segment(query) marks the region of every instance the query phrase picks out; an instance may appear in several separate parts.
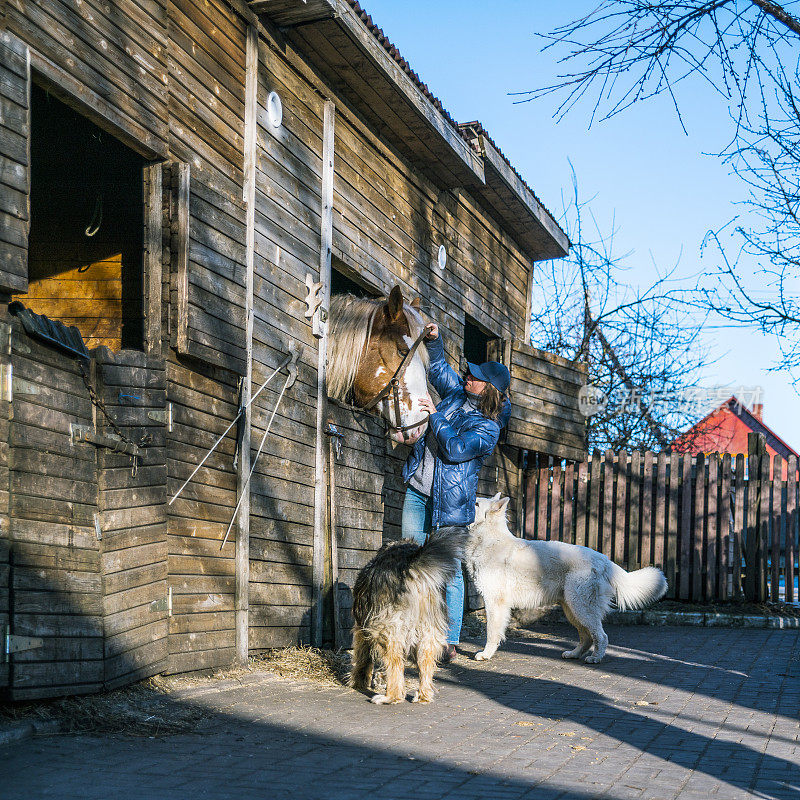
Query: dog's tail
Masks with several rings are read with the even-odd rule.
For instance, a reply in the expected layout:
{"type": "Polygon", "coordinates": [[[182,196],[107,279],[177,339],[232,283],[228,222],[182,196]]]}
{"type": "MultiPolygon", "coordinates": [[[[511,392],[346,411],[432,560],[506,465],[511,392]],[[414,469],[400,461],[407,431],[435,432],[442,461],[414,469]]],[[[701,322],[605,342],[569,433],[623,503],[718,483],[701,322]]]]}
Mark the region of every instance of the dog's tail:
{"type": "Polygon", "coordinates": [[[423,546],[418,550],[409,566],[409,572],[426,583],[442,588],[455,576],[460,564],[468,536],[467,529],[462,527],[445,527],[434,531],[423,546]]]}
{"type": "Polygon", "coordinates": [[[653,603],[663,597],[667,590],[667,581],[662,571],[654,567],[647,567],[627,573],[622,567],[612,563],[612,572],[610,581],[616,592],[616,605],[621,610],[640,609],[653,603]]]}

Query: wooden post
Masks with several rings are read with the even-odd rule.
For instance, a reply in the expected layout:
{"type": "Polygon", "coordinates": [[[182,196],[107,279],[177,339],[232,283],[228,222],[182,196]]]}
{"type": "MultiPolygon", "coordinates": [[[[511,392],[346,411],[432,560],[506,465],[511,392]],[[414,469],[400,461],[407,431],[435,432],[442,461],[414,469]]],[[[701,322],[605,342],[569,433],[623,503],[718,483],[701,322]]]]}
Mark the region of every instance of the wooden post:
{"type": "MultiPolygon", "coordinates": [[[[321,646],[323,635],[323,605],[325,594],[324,578],[325,574],[326,500],[327,480],[326,475],[326,437],[324,430],[326,411],[326,399],[324,385],[327,356],[327,320],[322,325],[323,335],[318,340],[315,479],[315,501],[312,580],[313,586],[311,638],[314,646],[321,646]]],[[[334,162],[335,104],[329,100],[324,102],[323,117],[322,186],[321,191],[321,237],[319,259],[319,280],[322,284],[321,294],[324,313],[328,312],[330,301],[334,162]]]]}
{"type": "Polygon", "coordinates": [[[717,596],[722,600],[728,599],[728,578],[730,563],[731,531],[731,455],[727,453],[723,455],[721,481],[721,509],[718,530],[719,551],[718,553],[717,596]]]}
{"type": "Polygon", "coordinates": [[[626,569],[630,571],[637,569],[640,565],[640,546],[639,537],[641,518],[640,509],[641,487],[641,453],[638,449],[631,453],[629,502],[630,508],[628,534],[627,559],[626,569]]]}
{"type": "Polygon", "coordinates": [[[781,455],[775,455],[771,482],[772,492],[771,537],[770,559],[771,569],[769,599],[775,603],[779,600],[780,563],[781,545],[784,539],[786,527],[785,522],[785,514],[781,514],[783,505],[783,483],[782,476],[783,464],[781,455]]]}
{"type": "Polygon", "coordinates": [[[575,544],[582,545],[586,545],[586,502],[589,478],[588,473],[589,464],[585,461],[579,463],[578,470],[576,492],[575,544]]]}
{"type": "Polygon", "coordinates": [[[614,527],[613,560],[620,565],[624,564],[625,555],[627,492],[628,464],[628,453],[624,450],[617,453],[616,486],[616,515],[614,527]]]}
{"type": "Polygon", "coordinates": [[[665,536],[665,562],[664,569],[668,582],[669,587],[667,596],[673,598],[677,596],[676,575],[676,570],[678,547],[679,521],[678,514],[679,480],[680,476],[679,457],[678,453],[671,453],[669,457],[669,493],[667,526],[665,536]]]}
{"type": "Polygon", "coordinates": [[[771,459],[766,450],[765,441],[761,456],[761,467],[759,479],[760,487],[760,497],[757,548],[758,579],[757,602],[763,602],[767,601],[768,579],[768,562],[767,553],[769,533],[770,501],[770,475],[771,459]]]}
{"type": "Polygon", "coordinates": [[[666,505],[666,471],[667,455],[663,452],[658,454],[656,474],[656,489],[653,556],[653,564],[663,570],[665,557],[666,505]]]}
{"type": "Polygon", "coordinates": [[[537,458],[536,454],[530,454],[527,468],[524,474],[525,498],[525,509],[523,534],[523,538],[530,539],[535,538],[536,511],[536,479],[538,470],[533,465],[534,460],[537,458]]]}
{"type": "Polygon", "coordinates": [[[762,493],[766,482],[762,482],[762,461],[769,461],[766,457],[766,441],[763,434],[751,433],[748,436],[748,491],[747,514],[747,532],[745,546],[745,598],[749,601],[758,601],[760,597],[761,571],[763,562],[760,556],[762,551],[760,544],[761,536],[759,517],[762,505],[762,493]]]}
{"type": "Polygon", "coordinates": [[[604,464],[602,530],[598,548],[607,558],[612,558],[613,514],[614,510],[614,487],[616,471],[615,466],[614,450],[608,449],[605,454],[604,464]]]}
{"type": "Polygon", "coordinates": [[[719,456],[716,452],[709,456],[708,467],[708,490],[706,519],[707,523],[706,540],[705,601],[713,601],[719,599],[716,594],[717,554],[718,550],[718,538],[721,528],[718,524],[717,514],[718,510],[718,486],[719,456]]]}
{"type": "Polygon", "coordinates": [[[561,468],[560,463],[556,463],[552,470],[552,486],[550,510],[549,532],[548,539],[560,541],[561,539],[560,529],[561,495],[561,468]]]}
{"type": "Polygon", "coordinates": [[[653,497],[652,485],[653,473],[653,453],[645,450],[644,457],[642,492],[641,533],[640,560],[640,567],[652,565],[652,531],[653,497]]]}
{"type": "Polygon", "coordinates": [[[679,589],[678,598],[684,600],[689,600],[691,592],[691,560],[692,486],[692,456],[685,452],[683,456],[681,497],[681,529],[680,542],[679,589]]]}
{"type": "Polygon", "coordinates": [[[573,511],[575,498],[574,483],[574,464],[570,462],[565,466],[564,477],[563,502],[563,526],[562,541],[569,543],[574,543],[573,530],[573,511]]]}
{"type": "Polygon", "coordinates": [[[254,25],[249,25],[247,31],[246,56],[244,167],[243,199],[246,205],[246,261],[245,284],[246,362],[241,398],[244,409],[237,475],[237,502],[241,499],[236,531],[235,550],[235,638],[236,660],[241,664],[247,664],[249,652],[249,591],[250,569],[250,495],[247,483],[251,468],[251,432],[252,412],[250,404],[252,380],[255,223],[256,149],[258,67],[258,31],[254,25]]]}
{"type": "Polygon", "coordinates": [[[731,595],[735,600],[742,594],[742,559],[745,549],[746,521],[747,508],[745,501],[745,459],[743,454],[737,454],[735,462],[734,519],[732,550],[731,554],[732,562],[732,572],[731,595]]]}
{"type": "Polygon", "coordinates": [[[785,573],[786,587],[785,600],[789,603],[794,602],[794,574],[795,542],[797,534],[797,501],[798,479],[797,473],[798,465],[796,456],[790,456],[787,465],[787,504],[786,508],[787,520],[787,533],[785,545],[785,573]]]}
{"type": "Polygon", "coordinates": [[[548,539],[547,530],[547,522],[548,518],[547,514],[550,476],[549,457],[539,453],[538,462],[538,485],[537,489],[538,495],[537,524],[534,538],[544,540],[548,539]]]}
{"type": "Polygon", "coordinates": [[[144,345],[147,353],[158,356],[161,354],[162,278],[162,164],[158,163],[144,167],[144,180],[145,190],[144,195],[145,235],[143,260],[144,272],[144,345]]]}
{"type": "Polygon", "coordinates": [[[691,600],[696,601],[702,600],[703,583],[702,579],[703,565],[703,535],[706,506],[706,467],[704,454],[700,453],[696,456],[695,461],[696,466],[695,473],[694,496],[695,500],[692,533],[691,558],[691,600]]]}
{"type": "Polygon", "coordinates": [[[588,535],[586,546],[596,550],[598,543],[598,525],[600,498],[601,466],[600,453],[596,450],[593,454],[591,463],[590,484],[590,496],[588,514],[589,514],[588,525],[588,535]]]}

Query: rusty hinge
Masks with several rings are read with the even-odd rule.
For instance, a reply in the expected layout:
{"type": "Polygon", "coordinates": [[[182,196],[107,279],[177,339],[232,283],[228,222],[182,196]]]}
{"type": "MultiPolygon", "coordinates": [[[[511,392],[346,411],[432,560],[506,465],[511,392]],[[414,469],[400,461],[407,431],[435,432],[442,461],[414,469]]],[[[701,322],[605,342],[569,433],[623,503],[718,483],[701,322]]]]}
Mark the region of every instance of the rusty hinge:
{"type": "Polygon", "coordinates": [[[43,639],[40,637],[30,637],[11,634],[10,629],[10,625],[6,625],[4,651],[6,663],[10,660],[10,656],[15,653],[37,649],[43,647],[43,639]]]}
{"type": "Polygon", "coordinates": [[[172,587],[169,588],[166,596],[157,600],[152,601],[149,605],[151,612],[167,612],[167,616],[172,617],[172,587]]]}
{"type": "Polygon", "coordinates": [[[116,435],[112,434],[98,434],[89,426],[72,423],[70,425],[70,441],[72,445],[85,443],[107,448],[117,452],[133,456],[139,456],[139,447],[132,443],[126,442],[116,435]]]}

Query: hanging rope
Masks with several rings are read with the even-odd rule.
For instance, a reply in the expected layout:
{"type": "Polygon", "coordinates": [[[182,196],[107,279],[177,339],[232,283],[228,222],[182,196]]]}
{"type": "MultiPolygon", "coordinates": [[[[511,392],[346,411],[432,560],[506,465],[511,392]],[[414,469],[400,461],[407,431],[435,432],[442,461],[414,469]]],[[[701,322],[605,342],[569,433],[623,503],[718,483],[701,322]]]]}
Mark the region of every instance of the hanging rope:
{"type": "Polygon", "coordinates": [[[242,502],[247,493],[250,481],[255,470],[258,459],[262,451],[266,438],[270,431],[272,423],[285,392],[294,377],[290,371],[279,395],[269,420],[247,478],[243,487],[221,545],[220,550],[224,548],[239,511],[242,502]]]}

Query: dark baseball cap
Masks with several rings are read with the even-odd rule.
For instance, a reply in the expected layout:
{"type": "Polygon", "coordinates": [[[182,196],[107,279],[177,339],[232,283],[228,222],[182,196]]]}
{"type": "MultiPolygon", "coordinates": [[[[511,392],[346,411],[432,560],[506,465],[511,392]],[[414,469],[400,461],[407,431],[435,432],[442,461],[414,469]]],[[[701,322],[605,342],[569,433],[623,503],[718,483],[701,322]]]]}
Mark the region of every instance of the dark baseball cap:
{"type": "Polygon", "coordinates": [[[467,362],[468,371],[476,379],[490,383],[502,394],[506,393],[509,387],[511,378],[510,373],[506,366],[498,362],[490,361],[479,365],[467,362]]]}

